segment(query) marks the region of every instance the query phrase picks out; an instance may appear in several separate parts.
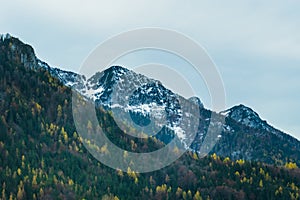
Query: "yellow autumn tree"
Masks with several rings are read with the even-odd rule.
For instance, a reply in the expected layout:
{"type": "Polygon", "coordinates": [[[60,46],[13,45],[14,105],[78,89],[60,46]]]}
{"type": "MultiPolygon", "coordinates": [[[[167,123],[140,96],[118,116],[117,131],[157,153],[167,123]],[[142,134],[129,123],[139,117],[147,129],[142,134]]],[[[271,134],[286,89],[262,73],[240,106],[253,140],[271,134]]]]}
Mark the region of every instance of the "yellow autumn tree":
{"type": "Polygon", "coordinates": [[[263,181],[261,179],[259,182],[259,187],[261,187],[262,189],[263,185],[263,181]]]}
{"type": "Polygon", "coordinates": [[[193,153],[193,158],[194,160],[198,160],[198,156],[196,152],[193,153]]]}
{"type": "Polygon", "coordinates": [[[240,159],[235,162],[241,166],[246,162],[242,159],[240,159]]]}
{"type": "Polygon", "coordinates": [[[288,169],[294,169],[298,168],[297,164],[292,162],[289,162],[285,164],[285,167],[288,169]]]}
{"type": "Polygon", "coordinates": [[[37,177],[36,175],[33,175],[32,186],[35,186],[33,187],[37,186],[37,179],[36,181],[37,177]]]}
{"type": "Polygon", "coordinates": [[[223,162],[226,163],[230,162],[230,158],[229,157],[225,157],[227,158],[224,158],[223,162]]]}
{"type": "Polygon", "coordinates": [[[22,181],[21,180],[18,186],[17,199],[19,200],[23,199],[25,194],[24,185],[22,181]]]}
{"type": "Polygon", "coordinates": [[[182,190],[179,186],[176,191],[176,197],[179,198],[180,198],[182,194],[182,190]]]}
{"type": "Polygon", "coordinates": [[[61,134],[66,144],[68,141],[68,135],[63,126],[61,129],[61,134]]]}
{"type": "Polygon", "coordinates": [[[202,200],[202,198],[199,191],[197,191],[194,196],[194,199],[197,200],[202,200]]]}
{"type": "Polygon", "coordinates": [[[62,106],[60,105],[58,105],[57,110],[57,116],[59,119],[62,115],[62,106]]]}

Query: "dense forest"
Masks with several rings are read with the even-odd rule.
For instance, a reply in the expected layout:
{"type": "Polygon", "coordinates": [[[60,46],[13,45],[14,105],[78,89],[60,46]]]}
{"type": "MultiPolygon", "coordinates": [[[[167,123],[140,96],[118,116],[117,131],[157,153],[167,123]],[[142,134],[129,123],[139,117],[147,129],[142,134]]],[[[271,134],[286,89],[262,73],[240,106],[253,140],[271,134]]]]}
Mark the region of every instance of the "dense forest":
{"type": "MultiPolygon", "coordinates": [[[[193,199],[197,200],[202,199],[300,199],[300,171],[295,163],[289,161],[283,166],[277,166],[241,160],[232,160],[227,157],[220,157],[212,152],[209,156],[199,159],[197,154],[193,152],[187,152],[179,159],[171,165],[160,170],[149,173],[141,173],[135,172],[128,168],[127,172],[112,169],[97,161],[85,148],[81,137],[77,133],[73,121],[71,99],[72,92],[70,88],[64,86],[45,69],[30,69],[24,66],[18,56],[6,53],[2,47],[0,55],[0,181],[0,199],[193,199]]],[[[133,151],[150,151],[164,145],[154,138],[144,139],[131,138],[116,127],[110,113],[102,109],[98,109],[99,122],[106,127],[107,134],[113,142],[123,148],[133,151]]]]}

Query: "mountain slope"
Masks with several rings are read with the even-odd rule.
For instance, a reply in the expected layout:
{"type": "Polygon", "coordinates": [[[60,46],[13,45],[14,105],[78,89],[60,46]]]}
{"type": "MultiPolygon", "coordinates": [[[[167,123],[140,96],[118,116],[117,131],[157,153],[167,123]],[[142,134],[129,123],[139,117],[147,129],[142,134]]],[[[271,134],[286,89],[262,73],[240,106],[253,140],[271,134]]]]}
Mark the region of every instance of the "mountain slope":
{"type": "MultiPolygon", "coordinates": [[[[128,96],[127,92],[122,95],[122,92],[114,87],[116,85],[122,88],[122,84],[118,85],[118,81],[122,83],[125,76],[131,80],[137,80],[146,83],[134,91],[129,100],[124,102],[121,108],[128,112],[135,112],[138,119],[134,117],[135,123],[149,123],[150,120],[144,117],[151,113],[155,113],[155,116],[160,116],[162,111],[168,113],[168,118],[169,122],[167,127],[172,128],[172,126],[179,127],[178,123],[182,118],[183,111],[180,106],[184,102],[190,102],[184,105],[191,106],[198,106],[199,114],[191,114],[199,120],[199,126],[195,135],[195,139],[191,145],[190,149],[198,152],[201,148],[206,137],[208,129],[216,130],[213,141],[217,141],[215,148],[210,153],[215,152],[219,155],[228,156],[232,159],[241,159],[261,161],[266,163],[282,165],[290,160],[300,165],[300,142],[296,139],[271,126],[265,121],[260,118],[258,114],[251,109],[243,105],[236,106],[218,114],[204,108],[200,100],[194,97],[189,100],[182,100],[183,98],[162,86],[159,82],[149,79],[143,75],[137,74],[130,70],[118,66],[114,66],[92,77],[93,83],[88,80],[91,89],[89,95],[79,90],[80,93],[93,100],[101,106],[106,105],[109,109],[117,105],[112,97],[112,91],[115,89],[120,97],[128,96]],[[175,100],[181,98],[180,103],[175,100]],[[212,114],[215,117],[211,118],[212,114]]],[[[158,135],[158,139],[166,142],[171,139],[158,135]]],[[[186,131],[183,135],[175,131],[174,134],[179,135],[181,139],[185,137],[186,131]]],[[[188,115],[190,113],[184,112],[188,115]]]]}
{"type": "MultiPolygon", "coordinates": [[[[227,158],[220,158],[214,154],[199,160],[196,154],[189,151],[172,165],[158,171],[144,174],[140,174],[130,171],[126,173],[111,169],[98,162],[88,153],[82,143],[83,138],[77,135],[73,122],[71,103],[71,89],[67,87],[47,69],[37,66],[37,68],[21,62],[20,55],[35,55],[28,46],[16,46],[11,48],[16,39],[11,38],[0,41],[0,181],[1,199],[114,199],[208,199],[299,199],[300,177],[300,170],[296,169],[279,168],[255,162],[233,161],[227,158]]],[[[163,144],[154,139],[143,140],[128,136],[115,126],[113,118],[104,109],[98,109],[101,126],[105,124],[108,137],[117,145],[131,151],[142,152],[160,148],[163,144]]],[[[210,113],[202,108],[201,115],[208,117],[210,113]]],[[[287,168],[293,168],[293,164],[289,164],[287,168]]]]}
{"type": "Polygon", "coordinates": [[[220,113],[226,116],[226,123],[230,130],[225,131],[221,139],[214,149],[219,155],[232,157],[230,158],[235,159],[242,158],[248,160],[253,160],[265,162],[265,163],[281,165],[291,160],[296,161],[299,165],[299,156],[300,142],[291,136],[280,131],[271,126],[265,121],[260,118],[258,114],[251,109],[243,105],[239,105],[220,113]]]}
{"type": "MultiPolygon", "coordinates": [[[[112,94],[113,90],[117,90],[119,97],[128,96],[127,92],[122,95],[121,89],[116,89],[115,85],[120,88],[127,87],[117,82],[123,83],[125,77],[133,82],[145,82],[145,84],[137,88],[128,101],[123,102],[121,108],[129,112],[134,112],[138,119],[134,118],[136,123],[149,123],[150,119],[144,117],[151,113],[155,113],[155,116],[160,116],[162,111],[168,113],[168,127],[172,129],[172,126],[176,126],[182,117],[183,113],[180,106],[184,102],[191,102],[183,105],[191,106],[198,106],[199,115],[194,113],[193,116],[198,118],[199,122],[199,126],[195,135],[195,139],[191,145],[191,150],[199,151],[207,134],[208,129],[219,130],[219,133],[216,132],[214,141],[218,141],[215,147],[211,152],[215,152],[219,155],[228,156],[232,159],[243,159],[260,161],[271,164],[277,164],[282,165],[290,160],[297,162],[300,166],[300,142],[296,139],[276,129],[260,118],[258,114],[251,109],[243,105],[236,106],[218,114],[210,111],[204,108],[200,100],[194,97],[189,100],[182,100],[183,98],[162,86],[161,83],[122,67],[118,66],[114,66],[102,72],[98,73],[87,80],[89,91],[89,96],[83,90],[77,90],[83,95],[91,99],[101,106],[106,105],[108,109],[117,105],[120,106],[119,102],[115,104],[112,94]],[[181,98],[180,104],[176,99],[181,98]],[[213,122],[211,117],[212,113],[214,115],[213,122]]],[[[164,142],[169,141],[169,139],[158,134],[158,138],[164,142]]],[[[175,131],[174,133],[182,139],[186,136],[175,131]]]]}
{"type": "MultiPolygon", "coordinates": [[[[219,114],[205,109],[199,98],[195,97],[187,100],[164,87],[160,82],[119,66],[113,66],[88,78],[78,74],[50,67],[45,63],[36,58],[32,47],[24,44],[16,38],[7,36],[6,40],[2,37],[3,44],[9,48],[6,52],[8,58],[14,59],[22,64],[27,68],[36,70],[40,69],[44,69],[63,84],[76,90],[86,98],[95,102],[98,106],[103,107],[108,110],[121,110],[124,116],[129,112],[131,117],[127,123],[133,125],[137,124],[143,126],[149,124],[151,120],[157,122],[156,126],[160,129],[165,126],[165,128],[156,135],[157,139],[167,143],[173,138],[177,136],[188,149],[198,152],[202,149],[209,148],[216,143],[216,145],[213,150],[206,153],[211,153],[215,152],[219,155],[228,156],[232,159],[241,159],[261,161],[265,163],[283,165],[290,160],[300,165],[300,142],[296,139],[276,129],[260,118],[258,114],[251,109],[243,105],[239,105],[222,112],[219,114]],[[207,144],[203,143],[209,130],[213,130],[211,134],[212,140],[207,144]],[[199,124],[198,128],[190,128],[182,127],[182,124],[196,124],[197,120],[199,124]],[[127,83],[134,88],[132,95],[129,97],[127,91],[123,89],[128,87],[127,83]],[[191,111],[182,111],[183,106],[192,108],[191,111]],[[191,130],[195,130],[195,134],[190,134],[191,130]],[[186,117],[182,115],[183,113],[191,117],[186,117]],[[184,118],[186,123],[181,123],[184,118]],[[166,123],[159,123],[166,120],[166,123]],[[114,92],[119,95],[113,95],[114,92]],[[132,118],[135,124],[131,122],[132,118]]],[[[119,117],[123,120],[127,118],[119,117]]]]}

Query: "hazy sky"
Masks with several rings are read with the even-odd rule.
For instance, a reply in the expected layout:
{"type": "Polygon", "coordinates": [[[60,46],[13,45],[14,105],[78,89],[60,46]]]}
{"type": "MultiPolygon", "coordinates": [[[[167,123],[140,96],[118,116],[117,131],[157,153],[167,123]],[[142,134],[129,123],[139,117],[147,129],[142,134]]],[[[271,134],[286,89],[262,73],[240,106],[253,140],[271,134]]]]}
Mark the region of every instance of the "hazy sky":
{"type": "MultiPolygon", "coordinates": [[[[272,125],[300,139],[300,26],[300,1],[258,1],[254,0],[244,1],[184,1],[169,0],[159,1],[127,0],[113,1],[85,0],[57,1],[12,0],[0,2],[0,33],[9,33],[34,47],[38,57],[53,66],[76,71],[87,56],[96,46],[108,38],[118,33],[137,28],[146,27],[158,27],[176,30],[187,35],[192,38],[204,47],[215,63],[222,77],[227,95],[227,107],[242,103],[252,108],[272,125]]],[[[209,106],[209,99],[200,96],[205,105],[209,106]]],[[[139,58],[139,62],[143,59],[139,58]]]]}

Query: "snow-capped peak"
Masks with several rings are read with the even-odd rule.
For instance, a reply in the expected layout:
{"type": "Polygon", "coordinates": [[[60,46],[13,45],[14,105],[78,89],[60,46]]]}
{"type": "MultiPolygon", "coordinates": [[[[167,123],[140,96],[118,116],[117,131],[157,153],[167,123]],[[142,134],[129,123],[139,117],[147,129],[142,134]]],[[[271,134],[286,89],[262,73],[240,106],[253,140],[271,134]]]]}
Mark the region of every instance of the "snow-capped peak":
{"type": "Polygon", "coordinates": [[[255,128],[261,128],[269,130],[271,127],[265,122],[267,121],[262,120],[258,114],[250,108],[244,105],[240,104],[229,109],[221,112],[219,113],[221,114],[243,124],[250,127],[255,128]]]}

